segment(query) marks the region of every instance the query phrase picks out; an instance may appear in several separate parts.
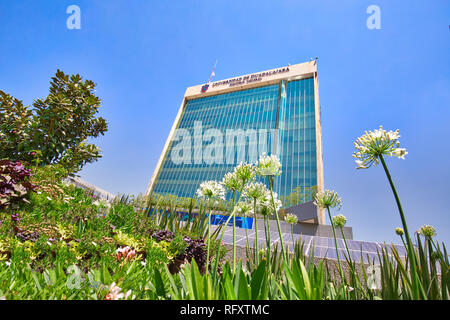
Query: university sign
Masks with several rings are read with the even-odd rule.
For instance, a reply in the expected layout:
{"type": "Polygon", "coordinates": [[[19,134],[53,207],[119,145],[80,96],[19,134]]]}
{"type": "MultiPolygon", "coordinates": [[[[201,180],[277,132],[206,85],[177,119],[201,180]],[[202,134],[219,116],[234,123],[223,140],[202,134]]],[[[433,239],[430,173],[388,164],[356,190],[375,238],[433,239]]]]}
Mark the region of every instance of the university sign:
{"type": "MultiPolygon", "coordinates": [[[[290,72],[289,67],[286,67],[267,71],[239,77],[221,81],[215,82],[212,84],[212,88],[225,86],[232,87],[252,83],[262,81],[264,77],[272,76],[275,75],[290,72]]],[[[206,92],[210,84],[204,84],[201,89],[201,93],[206,92]]]]}

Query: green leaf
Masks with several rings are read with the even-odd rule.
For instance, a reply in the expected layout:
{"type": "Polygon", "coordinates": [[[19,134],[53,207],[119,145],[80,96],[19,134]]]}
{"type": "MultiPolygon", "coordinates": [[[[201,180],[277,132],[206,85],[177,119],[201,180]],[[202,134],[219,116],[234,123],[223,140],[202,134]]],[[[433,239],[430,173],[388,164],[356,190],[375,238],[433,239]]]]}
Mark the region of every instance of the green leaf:
{"type": "Polygon", "coordinates": [[[263,260],[258,266],[256,270],[252,273],[251,282],[251,299],[258,299],[260,296],[261,288],[265,287],[266,283],[266,270],[267,270],[265,261],[263,260]]]}
{"type": "Polygon", "coordinates": [[[162,279],[160,271],[159,272],[158,268],[155,268],[154,280],[155,284],[156,292],[158,296],[164,297],[166,296],[166,292],[163,280],[162,279]]]}
{"type": "Polygon", "coordinates": [[[250,290],[247,280],[242,268],[239,268],[239,272],[238,270],[239,275],[238,286],[239,284],[237,298],[240,300],[249,300],[250,298],[249,290],[250,290]]]}
{"type": "Polygon", "coordinates": [[[36,287],[40,290],[38,291],[42,291],[42,288],[38,278],[34,272],[31,274],[34,281],[36,285],[36,287]]]}

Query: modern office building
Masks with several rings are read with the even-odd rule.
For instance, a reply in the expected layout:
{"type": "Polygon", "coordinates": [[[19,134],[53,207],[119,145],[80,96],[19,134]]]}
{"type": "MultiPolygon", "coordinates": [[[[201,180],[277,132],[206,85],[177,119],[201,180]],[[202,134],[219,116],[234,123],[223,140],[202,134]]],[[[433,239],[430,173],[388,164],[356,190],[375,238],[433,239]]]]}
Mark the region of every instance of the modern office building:
{"type": "MultiPolygon", "coordinates": [[[[277,68],[270,70],[194,86],[187,88],[179,110],[148,187],[147,194],[172,194],[182,197],[193,197],[201,182],[208,180],[220,180],[238,164],[243,161],[250,163],[254,162],[264,153],[278,155],[282,163],[282,175],[276,178],[275,189],[283,203],[284,207],[291,207],[311,200],[311,194],[314,189],[323,190],[323,167],[317,65],[317,61],[313,60],[309,62],[277,68]]],[[[323,224],[325,221],[323,213],[318,212],[316,222],[323,224]]]]}

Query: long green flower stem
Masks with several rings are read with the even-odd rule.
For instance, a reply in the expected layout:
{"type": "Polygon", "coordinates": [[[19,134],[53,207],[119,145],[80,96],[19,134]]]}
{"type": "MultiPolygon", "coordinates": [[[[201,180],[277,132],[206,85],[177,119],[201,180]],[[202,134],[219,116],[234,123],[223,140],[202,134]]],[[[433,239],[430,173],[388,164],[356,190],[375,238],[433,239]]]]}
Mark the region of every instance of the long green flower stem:
{"type": "Polygon", "coordinates": [[[271,195],[271,199],[275,215],[277,223],[277,226],[280,238],[280,242],[281,244],[283,257],[286,262],[287,260],[287,256],[285,250],[284,242],[283,240],[283,236],[281,231],[281,227],[277,210],[276,209],[273,193],[273,176],[268,176],[270,189],[271,195]]]}
{"type": "Polygon", "coordinates": [[[406,249],[409,247],[407,246],[405,241],[403,237],[403,235],[400,236],[403,244],[406,249]]]}
{"type": "Polygon", "coordinates": [[[244,221],[246,236],[246,242],[248,248],[249,245],[249,241],[247,227],[248,227],[246,215],[244,213],[243,219],[244,217],[244,221]]]}
{"type": "MultiPolygon", "coordinates": [[[[428,246],[430,270],[432,274],[436,274],[436,267],[435,262],[433,262],[432,254],[433,250],[432,239],[431,237],[425,237],[424,250],[426,246],[428,246]]],[[[431,287],[433,292],[438,292],[439,290],[438,286],[437,279],[433,277],[431,280],[430,288],[431,287]]]]}
{"type": "Polygon", "coordinates": [[[243,219],[244,217],[244,222],[246,237],[246,255],[249,247],[249,241],[247,227],[248,227],[246,215],[244,212],[243,219]]]}
{"type": "Polygon", "coordinates": [[[361,282],[360,282],[359,278],[356,274],[355,266],[351,257],[349,249],[347,243],[346,237],[342,227],[340,227],[341,232],[345,246],[348,256],[348,261],[352,272],[352,276],[354,283],[358,285],[361,289],[363,291],[361,282]]]}
{"type": "Polygon", "coordinates": [[[416,269],[416,263],[415,254],[413,246],[408,230],[405,217],[399,197],[389,171],[382,155],[379,156],[379,157],[384,169],[394,195],[400,215],[405,235],[406,241],[408,248],[408,253],[410,257],[410,262],[412,278],[413,292],[413,299],[419,299],[419,285],[418,281],[419,281],[416,269]]]}
{"type": "Polygon", "coordinates": [[[265,232],[266,240],[267,262],[268,261],[267,265],[270,272],[271,264],[271,250],[270,243],[271,245],[270,227],[267,215],[264,215],[265,232]]]}
{"type": "MultiPolygon", "coordinates": [[[[209,265],[210,247],[211,229],[211,212],[209,212],[208,217],[208,232],[207,249],[207,253],[206,266],[206,270],[208,270],[209,265]]],[[[207,208],[211,211],[211,199],[210,201],[209,199],[207,208]]],[[[205,211],[208,212],[208,210],[205,211]]]]}
{"type": "MultiPolygon", "coordinates": [[[[236,260],[236,226],[235,213],[233,216],[233,270],[235,270],[236,260]]],[[[233,203],[235,203],[235,191],[233,191],[233,203]]]]}
{"type": "Polygon", "coordinates": [[[327,210],[332,228],[335,242],[336,251],[338,263],[339,271],[341,278],[341,282],[344,283],[344,277],[341,266],[339,253],[338,249],[336,233],[333,221],[331,215],[329,207],[327,205],[327,210]]]}
{"type": "Polygon", "coordinates": [[[292,239],[293,247],[294,249],[295,240],[294,242],[293,229],[293,224],[291,224],[291,233],[292,239]]]}
{"type": "Polygon", "coordinates": [[[254,216],[255,230],[256,234],[255,238],[256,244],[255,242],[256,250],[256,264],[259,265],[259,248],[258,241],[259,243],[258,236],[258,226],[257,215],[256,198],[254,198],[254,216]]]}
{"type": "MultiPolygon", "coordinates": [[[[213,273],[215,277],[217,274],[218,261],[220,254],[220,245],[222,242],[223,237],[226,229],[226,227],[231,219],[235,214],[235,203],[234,199],[235,197],[233,195],[233,203],[232,212],[226,222],[220,236],[219,243],[216,254],[216,259],[214,264],[213,273]]],[[[234,240],[233,245],[233,249],[235,250],[236,248],[236,244],[234,240]]],[[[238,201],[239,203],[241,196],[242,192],[241,191],[239,195],[238,201]]],[[[233,273],[235,269],[235,264],[233,262],[233,273]]]]}
{"type": "Polygon", "coordinates": [[[349,259],[349,261],[351,261],[352,263],[352,261],[349,249],[347,243],[345,235],[342,227],[340,227],[341,233],[343,237],[343,239],[345,246],[349,259]]]}

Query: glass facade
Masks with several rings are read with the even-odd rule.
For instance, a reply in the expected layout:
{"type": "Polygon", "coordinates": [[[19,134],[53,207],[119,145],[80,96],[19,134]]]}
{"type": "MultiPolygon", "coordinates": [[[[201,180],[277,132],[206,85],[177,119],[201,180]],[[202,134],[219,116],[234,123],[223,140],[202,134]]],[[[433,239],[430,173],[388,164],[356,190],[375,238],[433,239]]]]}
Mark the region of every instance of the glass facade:
{"type": "Polygon", "coordinates": [[[255,162],[262,153],[275,153],[280,157],[283,167],[283,173],[275,180],[275,191],[279,194],[284,206],[292,206],[308,199],[308,192],[317,185],[315,116],[314,99],[314,79],[310,78],[288,82],[284,81],[277,84],[193,99],[186,102],[175,134],[164,158],[152,190],[156,194],[172,194],[182,197],[193,197],[201,182],[209,180],[221,180],[226,173],[232,171],[240,161],[255,162]]]}
{"type": "Polygon", "coordinates": [[[293,206],[311,200],[312,194],[317,185],[317,165],[315,112],[314,89],[314,79],[309,79],[287,82],[285,89],[286,93],[284,98],[281,94],[281,100],[285,99],[280,110],[280,121],[279,126],[280,130],[281,142],[279,146],[283,173],[277,180],[276,187],[278,193],[285,207],[293,206]]]}

